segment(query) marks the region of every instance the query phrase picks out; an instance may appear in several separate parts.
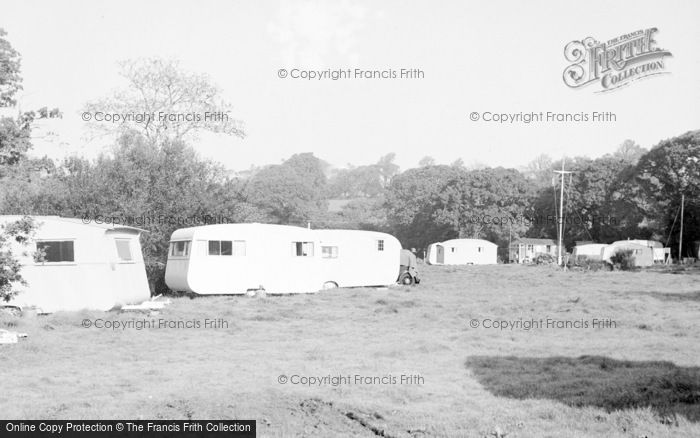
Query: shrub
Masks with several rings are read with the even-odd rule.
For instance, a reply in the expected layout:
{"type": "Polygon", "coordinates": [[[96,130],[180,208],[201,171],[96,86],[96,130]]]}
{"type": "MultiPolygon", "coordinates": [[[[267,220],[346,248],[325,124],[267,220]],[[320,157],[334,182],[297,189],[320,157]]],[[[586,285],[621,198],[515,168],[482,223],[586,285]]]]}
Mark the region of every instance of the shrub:
{"type": "Polygon", "coordinates": [[[22,266],[16,255],[12,251],[11,245],[13,241],[21,245],[26,245],[28,241],[32,236],[37,226],[33,218],[26,216],[17,221],[5,224],[0,227],[0,301],[9,301],[19,292],[14,288],[18,285],[26,285],[26,282],[20,273],[22,266]]]}
{"type": "Polygon", "coordinates": [[[544,253],[539,253],[537,254],[536,254],[533,260],[535,264],[555,264],[557,261],[555,257],[550,254],[544,253]]]}
{"type": "Polygon", "coordinates": [[[627,270],[631,270],[635,267],[634,258],[634,250],[625,250],[619,249],[611,256],[610,261],[615,269],[627,270]]]}
{"type": "Polygon", "coordinates": [[[594,257],[586,255],[581,255],[574,258],[570,258],[568,265],[570,267],[576,266],[586,271],[592,271],[605,270],[609,269],[609,264],[600,259],[600,257],[594,257]]]}

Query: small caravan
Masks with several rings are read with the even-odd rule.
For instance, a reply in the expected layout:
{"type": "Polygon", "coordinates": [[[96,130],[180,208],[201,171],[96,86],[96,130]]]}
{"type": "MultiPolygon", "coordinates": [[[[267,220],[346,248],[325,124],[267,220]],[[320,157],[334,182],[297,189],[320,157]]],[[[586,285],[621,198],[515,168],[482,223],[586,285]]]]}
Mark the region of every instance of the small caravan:
{"type": "Polygon", "coordinates": [[[248,223],[244,224],[219,224],[179,229],[174,232],[171,238],[165,277],[166,284],[173,290],[201,294],[243,294],[252,290],[264,290],[268,293],[306,293],[334,287],[384,286],[395,283],[399,272],[401,245],[395,237],[385,233],[354,230],[314,230],[292,226],[268,224],[248,223]]]}
{"type": "MultiPolygon", "coordinates": [[[[108,310],[119,305],[140,303],[151,298],[139,238],[141,229],[125,226],[85,223],[79,219],[64,218],[56,216],[32,216],[37,227],[32,238],[23,245],[10,238],[10,249],[22,266],[20,273],[28,284],[15,286],[19,293],[7,304],[20,307],[34,307],[43,312],[89,309],[96,310],[108,310]]],[[[0,225],[6,225],[21,220],[23,216],[0,216],[0,225]]]]}
{"type": "Polygon", "coordinates": [[[596,261],[601,261],[603,258],[603,253],[604,249],[608,246],[607,244],[591,243],[584,243],[586,244],[576,245],[573,249],[571,254],[571,258],[575,264],[576,263],[581,262],[585,260],[596,261]]]}
{"type": "Polygon", "coordinates": [[[479,264],[497,264],[497,245],[491,242],[481,239],[452,239],[444,242],[432,243],[428,248],[427,263],[435,265],[456,265],[479,264]]]}

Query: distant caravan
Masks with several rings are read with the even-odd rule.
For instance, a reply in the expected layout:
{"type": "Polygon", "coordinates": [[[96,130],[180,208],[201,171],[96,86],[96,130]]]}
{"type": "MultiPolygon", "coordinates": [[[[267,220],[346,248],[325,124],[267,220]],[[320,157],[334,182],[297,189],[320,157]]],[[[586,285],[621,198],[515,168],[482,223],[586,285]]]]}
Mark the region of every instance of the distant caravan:
{"type": "Polygon", "coordinates": [[[458,265],[481,264],[497,264],[497,245],[491,242],[481,239],[452,239],[443,242],[433,243],[428,246],[427,263],[433,265],[458,265]]]}
{"type": "Polygon", "coordinates": [[[316,292],[322,289],[341,287],[387,286],[395,283],[399,273],[401,243],[394,237],[386,233],[354,230],[315,230],[292,226],[250,223],[210,225],[176,230],[171,237],[165,276],[166,283],[171,290],[207,295],[224,294],[244,294],[250,291],[259,290],[274,294],[316,292]]]}

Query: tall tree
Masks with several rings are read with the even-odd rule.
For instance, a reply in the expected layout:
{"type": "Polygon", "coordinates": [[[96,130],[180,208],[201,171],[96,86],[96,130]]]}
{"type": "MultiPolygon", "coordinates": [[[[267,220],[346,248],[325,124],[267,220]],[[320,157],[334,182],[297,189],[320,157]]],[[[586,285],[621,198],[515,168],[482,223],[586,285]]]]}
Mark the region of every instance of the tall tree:
{"type": "Polygon", "coordinates": [[[270,220],[285,224],[301,224],[327,209],[326,188],[327,181],[324,170],[327,165],[310,153],[304,153],[295,155],[281,164],[268,166],[259,171],[248,180],[244,193],[249,202],[267,211],[270,216],[270,220]]]}
{"type": "Polygon", "coordinates": [[[384,190],[381,169],[376,165],[363,165],[365,166],[351,167],[344,169],[339,169],[334,171],[328,181],[328,195],[333,198],[349,199],[363,197],[372,198],[380,196],[384,190]]]}
{"type": "Polygon", "coordinates": [[[495,242],[502,248],[506,248],[510,237],[524,236],[530,227],[530,205],[533,195],[533,189],[525,177],[515,169],[497,168],[487,168],[460,173],[450,189],[443,194],[445,208],[436,215],[436,221],[451,225],[462,238],[483,238],[495,242]]]}
{"type": "Polygon", "coordinates": [[[16,92],[22,89],[22,78],[20,74],[21,62],[21,56],[12,46],[6,38],[7,33],[4,29],[0,28],[0,107],[10,107],[16,104],[15,96],[16,92]]]}
{"type": "Polygon", "coordinates": [[[681,256],[688,256],[692,250],[694,242],[700,239],[700,130],[695,130],[667,140],[662,141],[641,158],[636,167],[634,180],[636,191],[632,192],[642,206],[649,226],[663,236],[671,239],[672,251],[677,251],[680,204],[684,194],[685,200],[683,246],[687,251],[681,256]]]}
{"type": "MultiPolygon", "coordinates": [[[[6,117],[0,117],[0,179],[7,172],[7,166],[16,165],[31,146],[30,141],[30,127],[33,117],[29,112],[16,120],[6,117]]],[[[16,104],[15,95],[22,87],[22,78],[20,74],[21,57],[5,37],[7,33],[0,27],[0,107],[14,106],[16,104]]]]}
{"type": "MultiPolygon", "coordinates": [[[[624,192],[624,188],[630,176],[631,167],[630,163],[615,155],[606,155],[596,159],[581,157],[567,160],[566,168],[574,173],[565,177],[564,208],[564,242],[567,247],[571,247],[579,240],[607,243],[632,236],[649,237],[648,232],[640,228],[641,217],[633,202],[624,192]]],[[[533,205],[534,217],[538,219],[530,231],[533,236],[555,238],[558,234],[558,222],[560,199],[560,177],[550,176],[550,185],[539,189],[538,196],[533,205]]],[[[553,162],[552,167],[556,169],[561,168],[561,162],[553,162]]]]}
{"type": "Polygon", "coordinates": [[[187,71],[176,61],[157,58],[129,60],[120,63],[120,75],[127,80],[128,85],[111,96],[87,104],[84,109],[88,113],[115,114],[126,117],[130,115],[133,117],[120,123],[100,123],[93,118],[93,126],[97,129],[123,133],[133,129],[139,131],[153,144],[159,144],[165,141],[178,141],[194,136],[199,132],[206,131],[244,137],[242,122],[233,118],[231,111],[232,107],[223,97],[221,91],[208,76],[187,71]],[[220,113],[226,117],[217,117],[220,113]],[[134,118],[140,114],[141,118],[134,118]]]}
{"type": "Polygon", "coordinates": [[[3,167],[15,165],[19,163],[21,159],[25,157],[26,152],[31,148],[31,124],[32,120],[31,115],[26,114],[18,120],[6,117],[0,118],[0,177],[3,177],[3,167]]]}
{"type": "Polygon", "coordinates": [[[461,168],[465,168],[465,164],[463,159],[462,158],[458,158],[450,164],[452,165],[450,166],[461,168]]]}
{"type": "Polygon", "coordinates": [[[549,187],[552,176],[552,169],[553,161],[551,157],[545,154],[540,154],[527,165],[524,171],[525,176],[532,181],[537,189],[541,189],[549,187]]]}
{"type": "Polygon", "coordinates": [[[385,155],[380,158],[376,165],[378,167],[381,177],[382,182],[382,186],[386,188],[390,184],[391,180],[399,171],[399,166],[393,162],[396,158],[396,154],[392,152],[385,155]]]}
{"type": "Polygon", "coordinates": [[[356,166],[349,165],[344,169],[339,169],[332,172],[328,182],[328,195],[333,198],[349,199],[365,197],[368,198],[376,198],[381,196],[393,177],[398,173],[399,167],[394,163],[395,155],[393,152],[380,158],[377,163],[368,165],[356,166]]]}
{"type": "Polygon", "coordinates": [[[444,220],[436,221],[440,212],[449,206],[445,203],[452,191],[457,190],[457,180],[465,171],[460,168],[443,165],[422,167],[408,170],[394,177],[386,192],[385,206],[390,227],[397,236],[406,247],[425,248],[431,243],[457,237],[459,232],[458,228],[444,220]]]}
{"type": "Polygon", "coordinates": [[[426,156],[422,158],[421,158],[418,163],[419,167],[425,167],[432,166],[436,165],[436,162],[434,158],[430,156],[426,156]]]}
{"type": "Polygon", "coordinates": [[[525,234],[529,226],[527,219],[529,203],[532,197],[532,191],[526,179],[516,169],[492,168],[469,171],[459,167],[439,165],[411,169],[395,177],[386,194],[386,205],[389,223],[405,246],[420,248],[425,248],[431,243],[457,237],[490,239],[505,248],[510,234],[516,237],[525,234]]]}
{"type": "Polygon", "coordinates": [[[625,162],[634,165],[638,163],[639,159],[648,151],[643,148],[632,140],[628,139],[620,144],[614,154],[615,157],[619,158],[625,162]]]}

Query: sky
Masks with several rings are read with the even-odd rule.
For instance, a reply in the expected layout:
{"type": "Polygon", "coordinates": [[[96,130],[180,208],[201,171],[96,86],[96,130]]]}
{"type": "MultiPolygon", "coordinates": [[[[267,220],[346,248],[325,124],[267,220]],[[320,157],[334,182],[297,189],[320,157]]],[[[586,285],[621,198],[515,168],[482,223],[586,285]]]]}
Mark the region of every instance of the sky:
{"type": "Polygon", "coordinates": [[[596,157],[612,152],[627,138],[649,149],[660,141],[700,127],[700,25],[700,2],[692,1],[589,1],[584,3],[532,1],[316,1],[118,1],[1,1],[0,26],[8,32],[7,38],[22,55],[23,92],[18,96],[21,110],[60,107],[65,118],[44,123],[36,133],[34,154],[55,157],[77,154],[91,158],[108,149],[112,139],[94,136],[80,116],[84,103],[107,96],[124,84],[118,73],[119,60],[155,56],[178,59],[187,70],[208,74],[233,106],[232,116],[245,122],[245,139],[203,133],[192,145],[202,154],[234,170],[279,162],[295,153],[310,152],[337,167],[372,163],[391,151],[402,168],[414,167],[424,155],[447,165],[460,157],[465,163],[520,168],[538,155],[596,157]],[[598,93],[595,85],[574,89],[565,86],[561,74],[570,63],[563,56],[567,43],[589,37],[604,41],[641,29],[657,28],[656,45],[673,53],[664,59],[666,74],[652,76],[611,92],[598,93]],[[313,80],[279,78],[279,70],[349,69],[369,70],[421,69],[423,78],[313,80]],[[604,122],[495,123],[483,121],[484,113],[613,113],[616,121],[604,122]],[[481,120],[469,119],[475,111],[481,120]]]}

